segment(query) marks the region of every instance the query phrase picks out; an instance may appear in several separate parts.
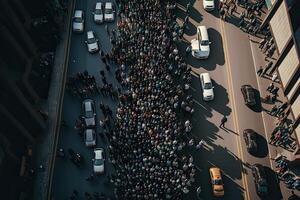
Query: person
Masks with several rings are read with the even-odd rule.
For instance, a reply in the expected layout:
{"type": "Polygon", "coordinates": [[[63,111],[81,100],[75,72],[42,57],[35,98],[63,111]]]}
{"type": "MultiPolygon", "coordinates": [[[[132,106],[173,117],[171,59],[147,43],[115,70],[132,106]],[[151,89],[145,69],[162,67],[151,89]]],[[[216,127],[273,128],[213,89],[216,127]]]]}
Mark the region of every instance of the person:
{"type": "Polygon", "coordinates": [[[204,142],[202,138],[196,146],[197,151],[198,150],[201,149],[201,148],[204,144],[204,142]]]}
{"type": "Polygon", "coordinates": [[[222,128],[220,127],[225,127],[225,124],[227,121],[228,120],[226,116],[224,115],[222,119],[221,120],[220,126],[218,127],[222,128]]]}
{"type": "Polygon", "coordinates": [[[271,92],[273,95],[278,96],[279,87],[275,87],[271,92]]]}
{"type": "Polygon", "coordinates": [[[272,115],[273,115],[277,113],[278,109],[277,105],[275,105],[271,108],[270,113],[272,115]]]}
{"type": "Polygon", "coordinates": [[[190,45],[186,48],[185,53],[186,57],[191,53],[192,49],[192,47],[190,45]]]}
{"type": "Polygon", "coordinates": [[[264,70],[263,70],[262,66],[260,66],[256,73],[257,73],[258,76],[261,76],[264,70]]]}
{"type": "Polygon", "coordinates": [[[221,19],[224,20],[225,20],[225,9],[222,7],[219,12],[220,16],[221,19]]]}
{"type": "Polygon", "coordinates": [[[273,74],[271,80],[274,82],[276,82],[278,76],[276,72],[274,73],[273,74]]]}
{"type": "Polygon", "coordinates": [[[267,63],[264,69],[263,74],[263,75],[267,73],[268,70],[272,67],[273,63],[272,61],[271,61],[267,63]]]}
{"type": "Polygon", "coordinates": [[[272,92],[274,88],[275,87],[273,82],[271,82],[267,88],[267,91],[272,92]]]}

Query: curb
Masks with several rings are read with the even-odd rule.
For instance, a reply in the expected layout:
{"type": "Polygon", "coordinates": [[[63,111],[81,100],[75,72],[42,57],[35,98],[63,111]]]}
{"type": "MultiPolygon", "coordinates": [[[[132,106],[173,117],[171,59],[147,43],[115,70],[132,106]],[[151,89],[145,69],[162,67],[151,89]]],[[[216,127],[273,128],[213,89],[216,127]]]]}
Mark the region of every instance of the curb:
{"type": "Polygon", "coordinates": [[[69,14],[68,12],[67,38],[64,51],[64,61],[62,66],[63,68],[62,82],[59,94],[58,102],[58,106],[56,110],[57,116],[55,123],[54,130],[53,135],[54,133],[54,139],[52,144],[51,145],[52,152],[50,156],[49,163],[48,174],[46,184],[46,198],[47,200],[51,200],[52,192],[52,185],[54,168],[56,155],[56,152],[58,141],[60,131],[61,115],[64,96],[65,87],[68,68],[69,60],[68,61],[69,56],[71,40],[72,30],[71,28],[72,16],[75,6],[76,0],[71,0],[70,5],[69,14]]]}

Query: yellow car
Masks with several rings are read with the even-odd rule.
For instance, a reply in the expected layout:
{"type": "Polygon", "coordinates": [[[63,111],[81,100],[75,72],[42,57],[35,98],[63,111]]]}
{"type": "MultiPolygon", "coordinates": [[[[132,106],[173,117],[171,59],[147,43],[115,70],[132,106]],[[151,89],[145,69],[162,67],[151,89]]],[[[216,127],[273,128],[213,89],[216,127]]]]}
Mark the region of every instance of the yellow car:
{"type": "Polygon", "coordinates": [[[211,180],[212,185],[213,195],[217,197],[221,197],[224,196],[224,188],[222,178],[221,172],[220,168],[214,167],[213,167],[209,169],[211,180]]]}

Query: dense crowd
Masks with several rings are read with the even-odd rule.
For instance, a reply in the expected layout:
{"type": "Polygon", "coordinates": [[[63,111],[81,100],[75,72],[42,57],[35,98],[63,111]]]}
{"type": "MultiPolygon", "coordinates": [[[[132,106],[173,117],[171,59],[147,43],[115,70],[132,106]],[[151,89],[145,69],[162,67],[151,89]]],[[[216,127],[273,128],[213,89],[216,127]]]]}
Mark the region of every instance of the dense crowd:
{"type": "Polygon", "coordinates": [[[108,137],[110,142],[110,159],[117,171],[111,178],[111,182],[116,186],[116,194],[119,199],[182,199],[182,194],[189,192],[190,187],[194,180],[195,170],[193,163],[193,157],[182,155],[181,150],[186,144],[186,140],[192,126],[190,120],[183,124],[176,115],[182,109],[192,114],[191,97],[184,97],[185,89],[189,89],[189,70],[179,54],[173,37],[177,37],[175,30],[174,14],[167,1],[151,0],[128,0],[119,3],[119,12],[118,35],[112,49],[112,57],[117,65],[127,69],[127,76],[121,76],[126,82],[126,92],[120,96],[120,102],[116,117],[115,128],[108,137]],[[185,75],[184,82],[178,80],[185,75]]]}

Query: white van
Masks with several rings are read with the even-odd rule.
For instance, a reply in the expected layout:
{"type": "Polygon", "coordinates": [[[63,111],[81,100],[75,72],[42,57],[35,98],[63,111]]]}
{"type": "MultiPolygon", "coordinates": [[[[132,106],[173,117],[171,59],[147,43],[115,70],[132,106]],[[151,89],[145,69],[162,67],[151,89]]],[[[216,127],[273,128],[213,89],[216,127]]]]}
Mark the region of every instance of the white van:
{"type": "Polygon", "coordinates": [[[211,79],[209,73],[202,73],[200,74],[200,78],[203,94],[203,100],[206,101],[213,100],[214,98],[214,93],[213,88],[215,87],[213,87],[211,79]]]}
{"type": "Polygon", "coordinates": [[[203,6],[206,11],[213,11],[215,8],[214,0],[203,0],[203,6]]]}
{"type": "Polygon", "coordinates": [[[209,57],[210,51],[210,46],[208,46],[212,43],[209,40],[208,34],[206,26],[198,26],[197,29],[197,38],[193,39],[191,42],[192,52],[192,56],[199,59],[205,59],[209,57]]]}

